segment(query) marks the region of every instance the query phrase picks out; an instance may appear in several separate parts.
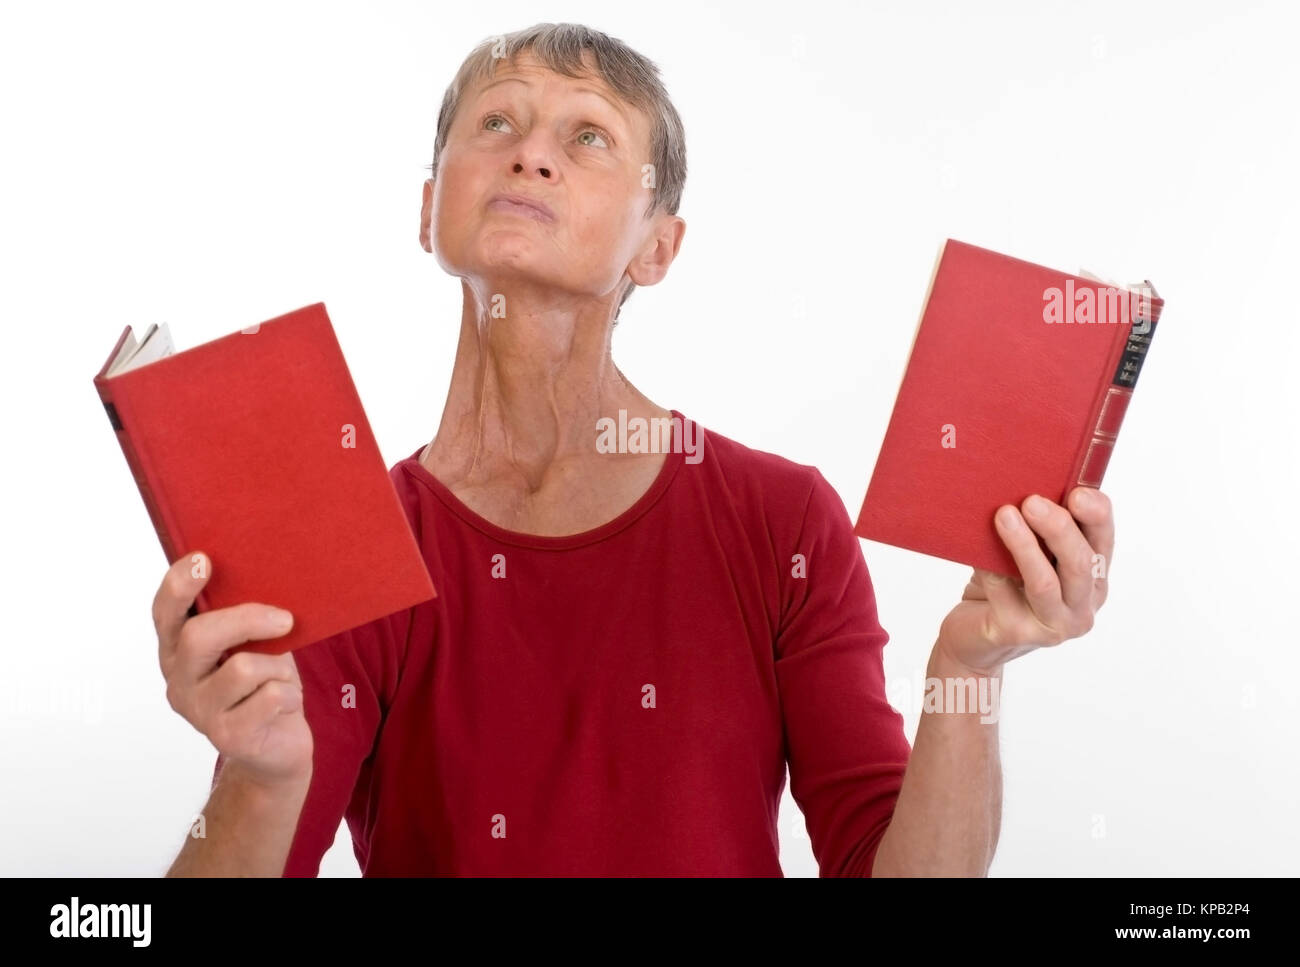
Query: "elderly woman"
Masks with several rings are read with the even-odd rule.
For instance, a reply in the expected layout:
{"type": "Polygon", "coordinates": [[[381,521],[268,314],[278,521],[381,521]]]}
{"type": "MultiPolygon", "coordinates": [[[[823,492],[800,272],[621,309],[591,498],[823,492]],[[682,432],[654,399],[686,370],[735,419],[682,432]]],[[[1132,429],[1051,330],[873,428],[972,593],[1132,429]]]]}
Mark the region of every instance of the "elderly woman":
{"type": "MultiPolygon", "coordinates": [[[[189,554],[167,572],[153,606],[170,703],[219,751],[204,838],[188,838],[170,873],[312,875],[346,817],[363,874],[780,874],[776,820],[787,769],[822,875],[987,874],[999,830],[1000,792],[996,716],[946,708],[922,715],[913,749],[884,693],[881,628],[867,567],[843,502],[816,469],[748,448],[646,398],[621,374],[611,357],[611,329],[632,288],[662,281],[679,250],[686,225],[677,212],[686,172],[682,126],[652,63],[617,40],[581,26],[544,24],[482,44],[464,63],[441,104],[431,176],[423,187],[419,242],[462,282],[463,305],[455,367],[437,435],[390,471],[440,596],[288,655],[222,654],[236,643],[283,634],[274,608],[258,602],[186,617],[211,568],[192,568],[189,554]]],[[[1092,575],[1094,551],[1109,559],[1113,542],[1109,503],[1097,491],[1075,491],[1071,511],[1045,500],[1001,508],[996,525],[1025,577],[1015,583],[978,570],[937,633],[927,675],[997,689],[1007,660],[1087,631],[1105,590],[1092,575]],[[1049,564],[1035,531],[1061,563],[1049,564]]]]}

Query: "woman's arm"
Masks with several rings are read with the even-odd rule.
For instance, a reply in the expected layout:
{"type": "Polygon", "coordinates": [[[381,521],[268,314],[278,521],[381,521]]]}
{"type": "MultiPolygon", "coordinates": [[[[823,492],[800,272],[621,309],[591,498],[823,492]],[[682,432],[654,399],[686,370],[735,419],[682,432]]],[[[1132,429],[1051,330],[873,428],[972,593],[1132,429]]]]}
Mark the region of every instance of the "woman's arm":
{"type": "Polygon", "coordinates": [[[997,711],[1000,699],[1002,673],[978,675],[949,659],[942,649],[935,647],[927,667],[927,705],[920,718],[913,748],[892,819],[876,852],[871,876],[933,875],[986,877],[996,848],[1001,818],[1002,780],[998,741],[997,711]],[[963,710],[948,708],[954,698],[963,701],[963,710]]]}
{"type": "Polygon", "coordinates": [[[976,568],[960,602],[945,619],[928,664],[926,698],[912,752],[890,823],[881,839],[873,862],[872,875],[987,875],[1000,830],[1002,785],[997,725],[1005,662],[1042,647],[1051,647],[1087,633],[1107,595],[1107,572],[1114,548],[1114,524],[1111,503],[1100,491],[1079,487],[1069,495],[1072,511],[1045,499],[1029,497],[1020,509],[1005,505],[995,517],[995,527],[1015,559],[1023,579],[1011,579],[976,568]],[[1055,565],[1044,554],[1035,535],[1042,537],[1055,557],[1055,565]]]}

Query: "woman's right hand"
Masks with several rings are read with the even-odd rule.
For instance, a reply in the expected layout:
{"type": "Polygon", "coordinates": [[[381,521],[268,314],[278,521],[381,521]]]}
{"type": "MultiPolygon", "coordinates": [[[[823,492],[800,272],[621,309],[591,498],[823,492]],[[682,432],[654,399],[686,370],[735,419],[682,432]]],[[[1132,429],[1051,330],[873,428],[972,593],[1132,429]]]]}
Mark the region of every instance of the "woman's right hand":
{"type": "Polygon", "coordinates": [[[170,706],[211,741],[224,758],[223,770],[233,767],[244,777],[268,788],[296,786],[311,779],[313,740],[303,709],[302,684],[293,654],[269,655],[243,651],[222,660],[224,652],[247,641],[277,638],[292,629],[292,615],[263,603],[243,603],[189,617],[189,608],[212,574],[212,563],[206,555],[198,551],[180,558],[166,571],[154,600],[152,611],[158,639],[160,665],[170,706]],[[276,623],[276,612],[288,618],[285,624],[276,623]]]}

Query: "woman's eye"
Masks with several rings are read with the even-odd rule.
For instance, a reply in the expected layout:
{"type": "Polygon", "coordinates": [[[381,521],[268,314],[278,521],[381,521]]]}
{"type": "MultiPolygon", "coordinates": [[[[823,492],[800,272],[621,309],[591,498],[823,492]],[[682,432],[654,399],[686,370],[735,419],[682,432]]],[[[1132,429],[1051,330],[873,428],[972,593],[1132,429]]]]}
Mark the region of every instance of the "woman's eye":
{"type": "MultiPolygon", "coordinates": [[[[602,147],[609,148],[608,139],[600,129],[593,127],[586,127],[578,136],[579,142],[585,146],[602,147]],[[589,135],[594,137],[597,141],[585,141],[581,139],[589,135]]],[[[491,131],[500,132],[507,129],[493,125],[495,121],[509,127],[509,123],[502,115],[494,114],[485,118],[483,122],[484,128],[491,131]]]]}

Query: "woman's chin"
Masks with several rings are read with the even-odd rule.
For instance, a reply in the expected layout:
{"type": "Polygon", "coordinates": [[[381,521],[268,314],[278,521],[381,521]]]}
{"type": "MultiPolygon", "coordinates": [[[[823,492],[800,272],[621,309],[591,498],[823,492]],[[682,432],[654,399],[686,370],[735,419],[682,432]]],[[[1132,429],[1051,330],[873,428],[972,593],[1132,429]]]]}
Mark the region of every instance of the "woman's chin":
{"type": "Polygon", "coordinates": [[[542,263],[533,247],[505,244],[488,246],[477,258],[471,259],[468,275],[514,283],[524,281],[536,283],[553,284],[561,279],[553,266],[542,263]]]}

